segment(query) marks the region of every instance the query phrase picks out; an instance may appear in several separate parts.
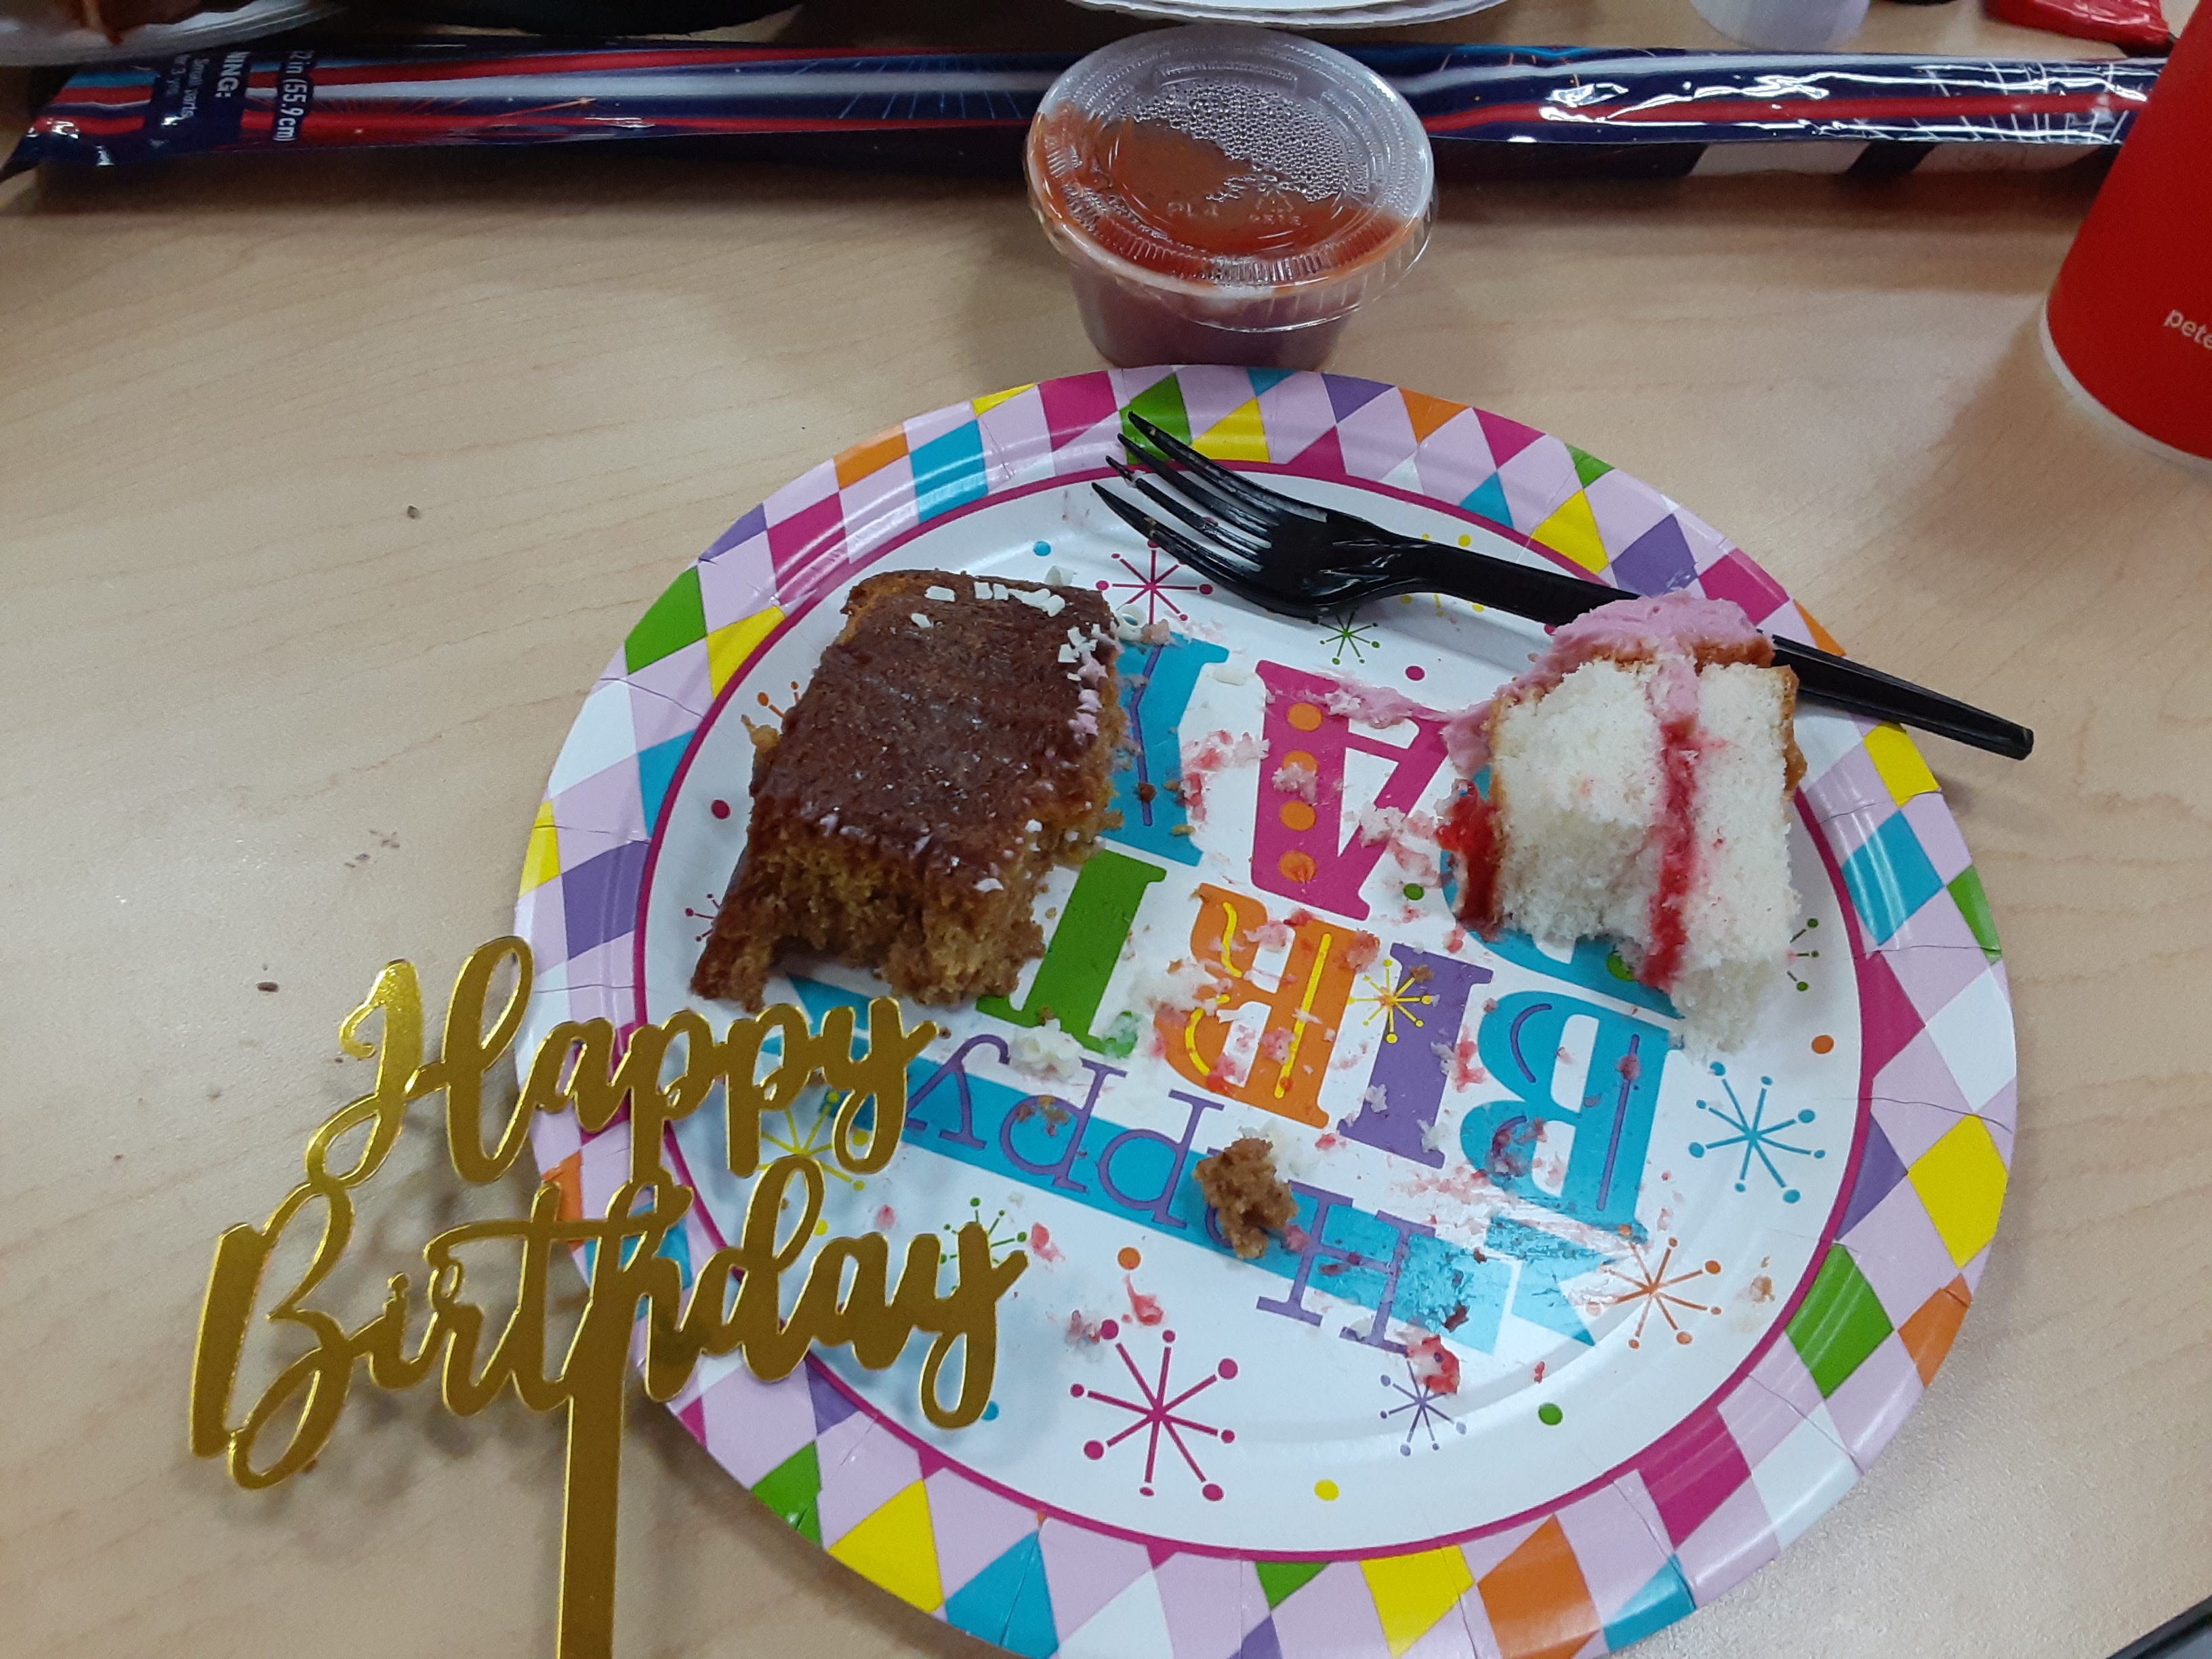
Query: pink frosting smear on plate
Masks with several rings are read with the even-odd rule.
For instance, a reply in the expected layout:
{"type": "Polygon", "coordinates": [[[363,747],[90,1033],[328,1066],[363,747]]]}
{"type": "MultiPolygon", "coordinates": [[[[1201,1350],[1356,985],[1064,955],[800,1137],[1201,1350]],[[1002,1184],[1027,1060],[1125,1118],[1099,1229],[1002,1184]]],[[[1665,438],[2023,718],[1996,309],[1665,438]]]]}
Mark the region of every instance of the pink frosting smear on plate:
{"type": "Polygon", "coordinates": [[[1436,711],[1390,689],[1373,686],[1355,680],[1340,679],[1335,689],[1323,698],[1323,706],[1328,713],[1384,728],[1411,720],[1432,716],[1436,711]]]}

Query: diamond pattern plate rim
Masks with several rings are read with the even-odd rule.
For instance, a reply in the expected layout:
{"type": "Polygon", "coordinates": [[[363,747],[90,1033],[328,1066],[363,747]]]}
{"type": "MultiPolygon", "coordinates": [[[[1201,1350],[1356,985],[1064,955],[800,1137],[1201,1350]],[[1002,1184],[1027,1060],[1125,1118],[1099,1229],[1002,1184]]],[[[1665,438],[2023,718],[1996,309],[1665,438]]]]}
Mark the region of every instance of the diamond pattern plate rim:
{"type": "MultiPolygon", "coordinates": [[[[1828,720],[1798,799],[1853,930],[1865,1049],[1852,1170],[1808,1274],[1764,1345],[1709,1403],[1629,1462],[1537,1514],[1363,1559],[1259,1560],[1131,1540],[1008,1498],[927,1449],[906,1446],[813,1364],[771,1387],[728,1361],[703,1368],[671,1407],[732,1476],[840,1561],[934,1617],[1030,1659],[1061,1651],[1194,1659],[1398,1659],[1401,1655],[1586,1656],[1616,1650],[1720,1595],[1802,1533],[1870,1464],[1942,1363],[1979,1281],[2003,1197],[2018,1098],[2008,987],[1980,880],[1926,763],[1897,727],[1828,720]],[[819,1500],[858,1434],[896,1464],[895,1490],[825,1539],[819,1500]]],[[[639,1021],[638,930],[659,811],[719,701],[792,616],[924,527],[1004,495],[1098,475],[1132,404],[1231,465],[1334,479],[1457,513],[1570,570],[1645,593],[1686,588],[1736,600],[1766,629],[1832,647],[1826,633],[1746,554],[1672,501],[1583,452],[1494,413],[1352,377],[1191,367],[1106,371],[1024,386],[917,416],[810,471],[736,522],[651,605],[587,696],[530,832],[515,922],[542,968],[536,994],[556,1018],[639,1021]]],[[[538,1121],[534,1152],[577,1212],[604,1204],[621,1177],[621,1130],[583,1142],[570,1119],[538,1121]]]]}

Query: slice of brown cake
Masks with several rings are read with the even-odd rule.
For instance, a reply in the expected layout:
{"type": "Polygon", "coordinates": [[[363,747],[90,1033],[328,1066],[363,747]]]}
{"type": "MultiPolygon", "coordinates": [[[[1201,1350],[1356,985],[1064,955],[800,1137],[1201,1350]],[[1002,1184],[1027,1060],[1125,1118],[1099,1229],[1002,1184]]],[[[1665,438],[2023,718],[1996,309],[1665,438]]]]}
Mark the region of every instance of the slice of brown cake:
{"type": "Polygon", "coordinates": [[[749,838],[692,979],[695,993],[758,1008],[770,969],[786,951],[810,951],[879,971],[897,993],[939,1006],[1013,988],[1022,964],[1043,949],[1031,904],[1050,867],[1086,856],[1108,811],[1114,750],[1121,733],[1111,610],[1097,592],[935,571],[901,571],[865,580],[849,592],[845,626],[777,734],[757,729],[749,838]]]}

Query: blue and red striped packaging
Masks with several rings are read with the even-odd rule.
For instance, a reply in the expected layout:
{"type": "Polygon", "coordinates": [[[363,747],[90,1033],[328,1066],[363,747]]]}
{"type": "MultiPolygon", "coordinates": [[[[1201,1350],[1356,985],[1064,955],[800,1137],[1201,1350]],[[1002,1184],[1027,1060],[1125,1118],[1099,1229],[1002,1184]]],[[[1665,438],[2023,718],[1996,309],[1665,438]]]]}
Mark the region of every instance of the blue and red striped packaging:
{"type": "MultiPolygon", "coordinates": [[[[1073,59],[1068,54],[894,52],[658,43],[520,50],[493,44],[343,46],[276,42],[88,69],[72,76],[33,123],[5,171],[46,164],[121,165],[168,156],[275,150],[732,139],[782,155],[1018,170],[1019,139],[1046,88],[1073,59]]],[[[1571,172],[1656,174],[1765,170],[1893,173],[1923,165],[2054,167],[2112,151],[2151,93],[2161,59],[2076,62],[1498,46],[1368,46],[1350,52],[1395,84],[1423,118],[1445,175],[1571,172]]]]}

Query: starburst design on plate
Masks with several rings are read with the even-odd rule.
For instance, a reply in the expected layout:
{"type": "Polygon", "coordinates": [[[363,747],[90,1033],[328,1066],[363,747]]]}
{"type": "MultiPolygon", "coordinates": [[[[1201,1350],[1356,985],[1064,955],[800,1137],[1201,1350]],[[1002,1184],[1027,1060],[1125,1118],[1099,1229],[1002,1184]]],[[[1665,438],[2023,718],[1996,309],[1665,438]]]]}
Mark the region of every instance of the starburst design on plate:
{"type": "Polygon", "coordinates": [[[1340,616],[1336,627],[1323,635],[1323,642],[1332,646],[1332,665],[1341,665],[1346,651],[1351,652],[1355,664],[1364,664],[1366,652],[1379,647],[1379,633],[1374,625],[1354,623],[1350,612],[1340,616]]]}
{"type": "Polygon", "coordinates": [[[1403,1403],[1380,1410],[1379,1416],[1385,1421],[1407,1413],[1405,1439],[1400,1447],[1401,1455],[1411,1456],[1415,1436],[1425,1430],[1431,1451],[1441,1449],[1437,1425],[1448,1423],[1460,1435],[1467,1434],[1466,1424],[1452,1418],[1438,1403],[1439,1397],[1425,1387],[1413,1373],[1411,1359],[1407,1360],[1407,1379],[1403,1383],[1386,1373],[1378,1378],[1383,1386],[1403,1398],[1403,1403]]]}
{"type": "Polygon", "coordinates": [[[1188,621],[1189,616],[1169,595],[1176,592],[1211,595],[1212,584],[1200,582],[1176,582],[1169,580],[1184,568],[1149,544],[1146,550],[1147,568],[1142,572],[1123,555],[1115,554],[1115,559],[1134,580],[1127,582],[1100,580],[1097,585],[1118,611],[1143,601],[1147,627],[1158,622],[1163,607],[1178,620],[1188,621]],[[1129,598],[1125,601],[1114,601],[1110,595],[1126,590],[1129,598]]]}
{"type": "MultiPolygon", "coordinates": [[[[1351,1005],[1371,1005],[1384,1020],[1383,1042],[1394,1044],[1399,1041],[1395,1021],[1402,1016],[1415,1030],[1425,1029],[1425,1023],[1413,1009],[1434,1003],[1434,994],[1415,994],[1413,988],[1433,977],[1426,967],[1416,966],[1393,981],[1387,969],[1383,978],[1378,981],[1371,975],[1363,975],[1363,982],[1374,988],[1374,994],[1355,995],[1349,999],[1351,1005]]],[[[1370,1024],[1376,1015],[1370,1013],[1365,1018],[1370,1024]]]]}
{"type": "Polygon", "coordinates": [[[1632,1272],[1617,1262],[1608,1264],[1603,1271],[1629,1287],[1621,1292],[1596,1298],[1599,1309],[1630,1304],[1637,1306],[1636,1324],[1626,1345],[1632,1349],[1640,1347],[1648,1320],[1656,1313],[1673,1332],[1677,1344],[1688,1345],[1693,1338],[1676,1317],[1675,1310],[1718,1316],[1719,1305],[1702,1304],[1675,1292],[1673,1288],[1722,1272],[1720,1262],[1708,1260],[1702,1267],[1672,1274],[1669,1271],[1679,1241],[1669,1237],[1656,1267],[1648,1261],[1643,1250],[1632,1243],[1629,1246],[1635,1269],[1632,1272]]]}
{"type": "Polygon", "coordinates": [[[769,1127],[769,1117],[763,1116],[761,1139],[779,1156],[799,1156],[816,1164],[826,1175],[856,1190],[864,1183],[844,1170],[831,1155],[836,1116],[845,1096],[833,1090],[817,1105],[811,1116],[802,1122],[802,1109],[796,1102],[781,1114],[785,1121],[781,1131],[769,1127]]]}
{"type": "Polygon", "coordinates": [[[1112,1449],[1142,1433],[1146,1451],[1139,1494],[1152,1497],[1164,1438],[1200,1484],[1201,1496],[1209,1501],[1220,1501],[1224,1488],[1207,1479],[1184,1435],[1209,1437],[1227,1446],[1236,1440],[1234,1430],[1201,1422],[1182,1413],[1186,1404],[1218,1382],[1234,1380],[1239,1370],[1234,1358],[1224,1358],[1201,1380],[1178,1393],[1170,1393],[1176,1332],[1163,1330],[1157,1381],[1148,1381],[1120,1338],[1121,1326],[1109,1318],[1098,1326],[1098,1340],[1112,1343],[1139,1397],[1131,1401],[1079,1382],[1070,1386],[1073,1398],[1087,1398],[1129,1413],[1133,1419],[1108,1439],[1086,1441],[1082,1449],[1086,1459],[1099,1461],[1112,1449]]]}
{"type": "Polygon", "coordinates": [[[720,908],[720,898],[710,893],[702,901],[708,908],[702,910],[686,905],[683,915],[695,921],[702,922],[706,925],[693,935],[693,944],[702,943],[712,932],[720,908]]]}
{"type": "Polygon", "coordinates": [[[1710,1067],[1728,1097],[1726,1107],[1699,1098],[1696,1107],[1716,1116],[1735,1133],[1719,1139],[1690,1145],[1690,1156],[1702,1158],[1709,1152],[1739,1146],[1744,1148],[1735,1187],[1737,1192],[1746,1191],[1748,1172],[1755,1158],[1773,1180],[1785,1203],[1796,1203],[1802,1198],[1799,1190],[1789,1185],[1775,1159],[1774,1153],[1825,1159],[1826,1150],[1802,1147],[1780,1140],[1778,1135],[1795,1126],[1814,1122],[1816,1114],[1808,1109],[1768,1123],[1765,1116],[1772,1079],[1761,1076],[1759,1093],[1753,1106],[1747,1113],[1726,1076],[1724,1066],[1716,1061],[1710,1067]]]}
{"type": "MultiPolygon", "coordinates": [[[[971,1196],[969,1201],[971,1215],[959,1222],[943,1224],[941,1229],[956,1244],[958,1234],[970,1220],[985,1226],[992,1260],[994,1265],[999,1261],[1002,1252],[1020,1244],[1027,1235],[1018,1226],[1001,1236],[1000,1226],[1006,1222],[1006,1212],[1001,1207],[988,1222],[981,1215],[981,1197],[971,1196]]],[[[948,1264],[955,1259],[956,1249],[940,1246],[940,1261],[948,1264]]]]}
{"type": "Polygon", "coordinates": [[[1819,949],[1798,949],[1798,942],[1820,926],[1818,917],[1808,917],[1804,923],[1791,937],[1784,970],[1799,993],[1808,992],[1810,988],[1808,981],[1800,976],[1796,965],[1799,961],[1817,960],[1820,955],[1819,949]]]}
{"type": "MultiPolygon", "coordinates": [[[[756,694],[756,701],[758,706],[766,710],[780,723],[787,716],[789,710],[773,702],[769,693],[763,690],[756,694]]],[[[794,706],[801,692],[800,684],[794,680],[788,683],[790,692],[794,706]]]]}

